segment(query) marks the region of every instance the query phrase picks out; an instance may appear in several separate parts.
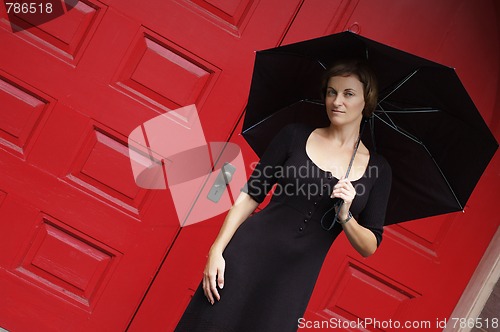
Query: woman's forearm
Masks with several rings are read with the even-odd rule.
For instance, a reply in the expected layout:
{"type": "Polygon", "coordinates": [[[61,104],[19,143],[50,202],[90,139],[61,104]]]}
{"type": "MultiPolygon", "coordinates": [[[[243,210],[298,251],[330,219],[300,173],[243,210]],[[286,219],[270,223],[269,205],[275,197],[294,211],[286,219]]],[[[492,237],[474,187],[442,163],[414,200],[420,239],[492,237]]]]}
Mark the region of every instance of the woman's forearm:
{"type": "Polygon", "coordinates": [[[255,210],[259,204],[247,194],[243,192],[241,192],[234,204],[228,212],[219,233],[212,246],[210,252],[222,253],[238,228],[250,215],[255,210]]]}
{"type": "Polygon", "coordinates": [[[358,224],[354,218],[351,218],[348,222],[342,225],[344,232],[351,244],[363,257],[367,257],[371,255],[376,251],[377,247],[377,241],[375,236],[372,231],[358,224]]]}

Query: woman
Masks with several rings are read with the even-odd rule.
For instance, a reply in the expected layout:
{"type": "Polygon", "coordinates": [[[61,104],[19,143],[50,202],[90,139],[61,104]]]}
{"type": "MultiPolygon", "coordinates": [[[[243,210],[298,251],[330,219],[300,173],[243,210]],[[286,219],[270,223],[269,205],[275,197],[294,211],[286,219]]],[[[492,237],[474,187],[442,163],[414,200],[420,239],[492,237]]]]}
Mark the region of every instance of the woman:
{"type": "Polygon", "coordinates": [[[260,332],[295,331],[306,308],[324,259],[332,243],[342,230],[352,245],[364,258],[373,254],[381,242],[385,214],[391,183],[391,168],[383,157],[368,150],[362,141],[354,155],[363,118],[371,116],[377,101],[377,89],[374,75],[363,61],[350,60],[338,63],[327,71],[323,86],[326,110],[331,125],[324,128],[312,128],[302,124],[288,125],[276,135],[250,177],[246,186],[228,213],[220,231],[209,252],[203,279],[175,331],[209,331],[260,332]],[[323,224],[322,217],[331,207],[335,199],[343,199],[335,225],[330,229],[323,224]],[[270,203],[262,211],[251,215],[275,183],[277,184],[270,203]],[[353,155],[354,159],[348,178],[343,178],[353,155]]]}

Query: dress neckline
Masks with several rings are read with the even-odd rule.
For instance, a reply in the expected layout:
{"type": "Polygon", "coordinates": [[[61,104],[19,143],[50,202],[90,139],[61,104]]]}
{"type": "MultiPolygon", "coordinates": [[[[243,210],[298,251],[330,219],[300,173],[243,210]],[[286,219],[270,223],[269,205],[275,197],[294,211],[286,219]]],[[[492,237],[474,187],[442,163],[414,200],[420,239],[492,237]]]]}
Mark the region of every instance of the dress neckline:
{"type": "MultiPolygon", "coordinates": [[[[304,153],[309,161],[311,162],[313,166],[317,168],[319,170],[327,174],[330,174],[333,179],[339,180],[331,171],[325,170],[320,167],[312,160],[307,152],[307,143],[314,130],[318,128],[312,128],[307,134],[303,149],[304,153]]],[[[373,152],[369,151],[369,159],[366,167],[364,171],[362,176],[357,179],[349,181],[352,182],[350,183],[359,181],[365,177],[372,162],[372,153],[373,152]]]]}

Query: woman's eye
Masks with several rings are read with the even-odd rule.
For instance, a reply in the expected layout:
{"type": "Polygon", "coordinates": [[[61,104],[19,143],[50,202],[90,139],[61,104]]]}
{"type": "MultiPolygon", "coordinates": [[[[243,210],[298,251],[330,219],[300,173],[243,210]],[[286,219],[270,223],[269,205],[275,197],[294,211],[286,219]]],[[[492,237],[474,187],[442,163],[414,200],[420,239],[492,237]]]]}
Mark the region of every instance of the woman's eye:
{"type": "Polygon", "coordinates": [[[346,91],[345,96],[350,97],[354,96],[355,95],[351,92],[347,92],[346,91]]]}
{"type": "Polygon", "coordinates": [[[334,96],[336,94],[335,91],[332,90],[328,90],[327,93],[328,96],[334,96]]]}

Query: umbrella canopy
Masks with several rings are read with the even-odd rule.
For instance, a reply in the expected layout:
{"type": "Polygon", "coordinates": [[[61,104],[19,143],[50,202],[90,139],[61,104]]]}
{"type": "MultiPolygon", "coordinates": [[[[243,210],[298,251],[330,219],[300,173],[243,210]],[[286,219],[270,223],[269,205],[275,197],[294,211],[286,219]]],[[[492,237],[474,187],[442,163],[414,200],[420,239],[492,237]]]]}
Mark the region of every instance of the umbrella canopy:
{"type": "Polygon", "coordinates": [[[261,155],[274,135],[288,123],[301,122],[318,127],[328,126],[329,122],[321,95],[321,78],[328,67],[337,60],[348,58],[366,58],[376,75],[379,85],[379,98],[377,108],[369,122],[370,130],[365,130],[362,139],[368,148],[384,156],[391,165],[393,173],[393,183],[386,216],[386,225],[462,210],[484,170],[499,146],[459,79],[454,69],[419,57],[349,32],[344,32],[319,38],[257,52],[242,134],[257,154],[261,155]]]}

